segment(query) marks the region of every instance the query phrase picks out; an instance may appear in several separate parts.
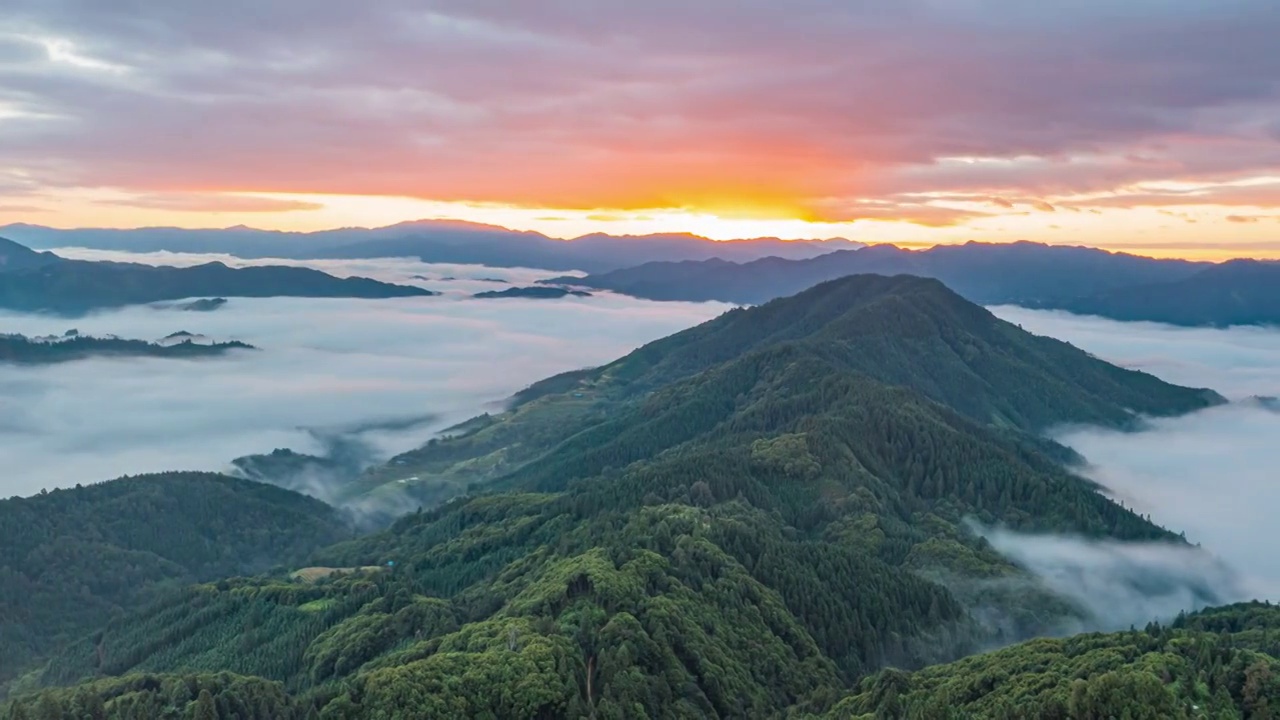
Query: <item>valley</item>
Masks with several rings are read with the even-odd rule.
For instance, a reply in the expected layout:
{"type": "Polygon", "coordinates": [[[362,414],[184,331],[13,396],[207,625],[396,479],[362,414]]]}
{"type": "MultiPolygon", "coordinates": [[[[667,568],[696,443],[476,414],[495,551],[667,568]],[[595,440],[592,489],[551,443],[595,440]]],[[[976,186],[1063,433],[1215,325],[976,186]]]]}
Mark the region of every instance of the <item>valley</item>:
{"type": "MultiPolygon", "coordinates": [[[[1150,708],[1248,707],[1266,690],[1217,669],[1229,665],[1258,678],[1272,671],[1271,641],[1251,633],[1275,621],[1268,605],[1242,605],[1260,588],[1212,553],[1189,543],[1161,512],[1149,517],[1099,491],[1070,427],[1141,438],[1152,425],[1236,408],[1235,397],[1110,364],[1066,342],[1031,334],[929,279],[852,275],[752,308],[736,308],[592,368],[547,374],[487,413],[368,425],[358,433],[429,432],[415,449],[379,455],[367,444],[284,447],[238,461],[236,472],[320,496],[343,511],[331,530],[350,537],[293,555],[275,550],[273,568],[204,574],[174,566],[145,596],[126,599],[134,608],[105,620],[91,613],[58,635],[35,616],[23,624],[32,659],[8,673],[13,708],[68,707],[91,695],[118,713],[164,712],[183,685],[191,704],[206,692],[217,707],[251,706],[250,717],[374,717],[394,712],[511,716],[647,716],[944,717],[956,706],[989,718],[1122,706],[1140,696],[1150,708]],[[1052,572],[1106,573],[1099,553],[1124,553],[1119,577],[1137,616],[1159,623],[1134,632],[1106,606],[1066,591],[1052,572]],[[1034,681],[974,694],[972,675],[1021,671],[1030,664],[1043,668],[1034,681]],[[1219,618],[1229,618],[1239,643],[1206,661],[1219,618]],[[1117,652],[1134,660],[1103,673],[1082,670],[1117,652]],[[1152,685],[1141,668],[1156,662],[1172,680],[1152,685]],[[1090,630],[1113,633],[1048,640],[1090,630]]],[[[1055,317],[1019,310],[1019,324],[1055,317]]],[[[230,321],[234,305],[208,316],[230,321]]],[[[331,438],[359,438],[333,426],[331,438]]]]}

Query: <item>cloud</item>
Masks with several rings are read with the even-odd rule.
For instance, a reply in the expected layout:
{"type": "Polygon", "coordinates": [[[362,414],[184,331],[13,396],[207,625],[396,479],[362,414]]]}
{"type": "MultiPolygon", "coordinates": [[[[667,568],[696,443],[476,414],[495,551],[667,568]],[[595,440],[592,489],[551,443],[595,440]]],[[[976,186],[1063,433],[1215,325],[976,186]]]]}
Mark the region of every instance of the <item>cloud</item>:
{"type": "Polygon", "coordinates": [[[1111,631],[1143,626],[1154,620],[1168,622],[1180,613],[1251,599],[1258,588],[1249,588],[1235,570],[1203,549],[1171,543],[1127,543],[1058,535],[1030,535],[999,529],[981,529],[981,533],[996,550],[1038,578],[1053,594],[1066,598],[1085,611],[1085,620],[1079,628],[1062,628],[1066,632],[1089,630],[1111,631]]]}
{"type": "Polygon", "coordinates": [[[1228,222],[1237,223],[1256,223],[1265,220],[1280,220],[1280,216],[1268,215],[1229,215],[1225,218],[1228,222]]]}
{"type": "Polygon", "coordinates": [[[1280,488],[1274,471],[1280,464],[1280,405],[1254,400],[1250,396],[1280,396],[1280,329],[1249,327],[1222,329],[1179,328],[1153,323],[1123,323],[1097,318],[1015,308],[993,308],[997,314],[1032,331],[1064,339],[1109,361],[1147,371],[1178,384],[1212,387],[1236,402],[1177,418],[1152,419],[1141,432],[1124,433],[1094,428],[1071,428],[1055,434],[1056,439],[1081,453],[1089,462],[1084,474],[1101,484],[1115,498],[1159,524],[1181,533],[1230,565],[1242,576],[1243,588],[1252,594],[1280,600],[1280,557],[1272,550],[1280,538],[1274,519],[1280,512],[1280,488]]]}
{"type": "Polygon", "coordinates": [[[17,204],[0,204],[0,213],[13,213],[28,214],[49,212],[48,208],[33,205],[17,204]]]}
{"type": "Polygon", "coordinates": [[[1110,362],[1151,373],[1169,382],[1194,387],[1209,387],[1232,399],[1244,399],[1254,395],[1280,396],[1280,329],[1243,326],[1224,329],[1178,327],[1150,322],[1123,322],[1056,311],[1042,311],[1010,306],[990,307],[997,316],[1021,326],[1028,331],[1065,340],[1110,362]]]}
{"type": "Polygon", "coordinates": [[[101,203],[151,209],[172,210],[188,212],[229,212],[233,213],[252,212],[282,212],[319,210],[325,206],[317,203],[274,198],[269,198],[221,193],[204,194],[194,193],[151,193],[123,199],[102,200],[101,203]]]}
{"type": "Polygon", "coordinates": [[[1280,110],[1280,61],[1273,49],[1280,22],[1269,0],[1233,0],[1228,5],[1147,0],[1122,6],[1094,1],[1048,6],[1002,0],[950,3],[916,0],[893,4],[711,0],[703,3],[598,1],[589,8],[564,0],[529,5],[511,0],[352,3],[316,0],[210,6],[184,0],[170,3],[10,0],[0,12],[0,101],[58,121],[11,118],[0,135],[0,157],[51,184],[121,188],[138,192],[268,191],[405,195],[432,199],[612,210],[723,205],[726,198],[793,213],[913,192],[950,190],[1033,196],[1110,190],[1145,180],[1179,178],[1225,179],[1273,174],[1280,166],[1274,119],[1280,110]]]}
{"type": "MultiPolygon", "coordinates": [[[[43,367],[0,367],[0,497],[112,478],[121,474],[178,469],[224,469],[236,457],[287,446],[304,453],[324,450],[319,438],[307,430],[435,415],[441,419],[432,425],[361,433],[381,457],[417,446],[442,425],[470,417],[531,383],[556,372],[609,361],[641,344],[714,317],[728,306],[645,302],[607,294],[563,301],[469,299],[468,294],[494,286],[477,278],[500,277],[522,284],[546,275],[538,271],[438,265],[387,259],[355,262],[325,261],[310,265],[339,274],[358,274],[445,290],[442,297],[368,301],[329,299],[232,299],[223,309],[207,314],[136,307],[65,321],[37,315],[2,313],[0,323],[6,332],[45,334],[69,329],[151,339],[181,330],[248,342],[263,349],[210,360],[97,359],[43,367]]],[[[185,265],[215,259],[209,256],[164,254],[141,258],[185,265]]],[[[140,256],[86,251],[80,256],[138,260],[140,256]]]]}
{"type": "Polygon", "coordinates": [[[1280,537],[1274,529],[1274,518],[1280,510],[1280,489],[1275,482],[1275,469],[1280,458],[1275,439],[1280,437],[1280,412],[1255,403],[1241,403],[1203,411],[1183,418],[1154,420],[1148,429],[1136,434],[1120,434],[1094,429],[1077,429],[1060,434],[1057,439],[1082,453],[1090,461],[1086,474],[1104,486],[1111,495],[1168,527],[1184,531],[1189,538],[1223,557],[1252,580],[1256,591],[1271,599],[1280,598],[1280,560],[1272,550],[1280,537]]]}

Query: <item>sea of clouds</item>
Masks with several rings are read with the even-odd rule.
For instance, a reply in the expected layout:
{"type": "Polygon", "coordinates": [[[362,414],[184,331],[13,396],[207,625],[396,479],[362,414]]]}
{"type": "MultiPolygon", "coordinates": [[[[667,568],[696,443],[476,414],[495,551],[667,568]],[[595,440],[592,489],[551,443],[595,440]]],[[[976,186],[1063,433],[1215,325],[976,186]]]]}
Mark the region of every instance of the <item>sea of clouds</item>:
{"type": "Polygon", "coordinates": [[[1032,568],[1066,594],[1104,600],[1099,607],[1125,608],[1126,621],[1147,614],[1164,617],[1172,610],[1254,598],[1280,600],[1280,554],[1273,551],[1280,537],[1280,414],[1275,405],[1257,401],[1256,396],[1280,396],[1280,328],[1236,327],[1221,329],[1176,327],[1152,323],[1134,323],[1011,307],[991,308],[999,316],[1035,333],[1060,338],[1113,363],[1149,372],[1173,383],[1215,389],[1232,402],[1177,418],[1150,419],[1143,431],[1127,433],[1095,428],[1069,428],[1054,434],[1057,440],[1077,450],[1088,462],[1082,473],[1101,484],[1117,500],[1174,532],[1181,532],[1201,549],[1094,542],[1062,537],[1026,538],[1003,533],[992,540],[999,550],[1032,568]],[[1132,579],[1138,566],[1165,570],[1164,578],[1175,580],[1156,593],[1142,583],[1134,593],[1132,579]]]}
{"type": "Polygon", "coordinates": [[[85,360],[39,367],[0,366],[0,498],[147,472],[170,470],[224,470],[235,457],[286,447],[302,452],[323,452],[316,435],[373,425],[395,425],[365,432],[363,437],[383,458],[418,446],[441,428],[498,406],[514,392],[553,373],[606,363],[645,343],[712,318],[729,307],[713,303],[659,303],[610,294],[558,300],[471,300],[471,293],[530,283],[551,273],[539,270],[425,264],[411,259],[336,261],[245,261],[227,256],[58,250],[65,257],[185,266],[217,259],[230,265],[269,264],[307,265],[340,276],[358,275],[425,287],[445,293],[438,297],[373,300],[275,298],[230,300],[221,310],[204,313],[136,306],[72,319],[0,311],[0,332],[44,335],[69,330],[152,340],[183,329],[219,340],[238,339],[261,349],[201,360],[133,358],[85,360]]]}
{"type": "MultiPolygon", "coordinates": [[[[501,405],[512,393],[552,373],[609,362],[637,346],[719,315],[728,305],[654,302],[605,293],[588,298],[475,300],[472,293],[529,284],[550,274],[543,270],[428,264],[409,259],[281,261],[173,253],[134,254],[70,249],[57,251],[67,257],[186,266],[216,260],[235,266],[276,263],[309,266],[340,276],[358,275],[442,291],[440,297],[381,300],[303,299],[234,299],[212,314],[132,307],[74,319],[0,312],[0,331],[39,335],[75,328],[83,332],[153,340],[179,330],[248,342],[262,348],[208,360],[96,359],[42,367],[0,367],[0,497],[142,472],[226,469],[233,458],[283,447],[320,454],[326,437],[354,433],[380,459],[417,446],[445,426],[501,405]]],[[[1155,419],[1136,434],[1093,428],[1067,428],[1053,435],[1089,460],[1083,471],[1116,499],[1202,547],[1097,541],[1065,536],[1027,536],[992,528],[984,531],[994,547],[1036,574],[1043,583],[1096,614],[1098,628],[1122,627],[1197,607],[1259,597],[1280,599],[1280,555],[1270,550],[1280,538],[1274,518],[1280,515],[1280,412],[1252,397],[1280,395],[1280,328],[1207,329],[1124,322],[1013,307],[996,307],[994,313],[1035,333],[1060,338],[1113,363],[1153,373],[1173,383],[1215,389],[1233,402],[1178,418],[1155,419]]]]}

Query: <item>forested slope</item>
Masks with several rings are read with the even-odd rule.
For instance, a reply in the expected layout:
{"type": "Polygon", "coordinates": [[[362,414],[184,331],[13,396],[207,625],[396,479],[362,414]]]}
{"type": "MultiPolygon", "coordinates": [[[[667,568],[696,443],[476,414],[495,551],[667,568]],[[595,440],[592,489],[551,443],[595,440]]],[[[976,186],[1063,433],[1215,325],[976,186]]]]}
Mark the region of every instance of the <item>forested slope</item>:
{"type": "Polygon", "coordinates": [[[1186,718],[1241,718],[1252,720],[1276,717],[1280,702],[1280,607],[1255,603],[1214,609],[1181,618],[1167,625],[1153,623],[1145,629],[1106,635],[1091,634],[1062,639],[1042,639],[910,674],[890,669],[862,682],[861,692],[839,703],[826,718],[908,718],[912,720],[949,720],[953,718],[988,718],[1010,720],[1025,718],[1168,720],[1186,718]]]}
{"type": "Polygon", "coordinates": [[[169,473],[128,478],[0,501],[0,647],[0,682],[8,679],[38,655],[106,623],[113,615],[144,605],[166,589],[229,575],[261,572],[273,566],[295,564],[319,547],[348,537],[348,528],[336,510],[314,499],[267,485],[206,473],[169,473]]]}

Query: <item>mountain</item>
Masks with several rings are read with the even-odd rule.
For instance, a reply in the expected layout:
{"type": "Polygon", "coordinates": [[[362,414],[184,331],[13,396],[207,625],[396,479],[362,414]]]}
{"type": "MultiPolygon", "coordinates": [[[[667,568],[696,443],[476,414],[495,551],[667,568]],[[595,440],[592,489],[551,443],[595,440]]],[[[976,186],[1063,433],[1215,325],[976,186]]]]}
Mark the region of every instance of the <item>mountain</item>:
{"type": "Polygon", "coordinates": [[[242,297],[315,297],[384,298],[435,295],[430,291],[416,287],[395,285],[360,277],[338,278],[312,269],[282,266],[231,268],[219,262],[190,267],[160,267],[138,264],[79,261],[57,259],[49,263],[0,273],[0,309],[51,312],[70,315],[80,314],[97,309],[205,296],[242,297]]]}
{"type": "Polygon", "coordinates": [[[911,277],[853,276],[819,285],[793,297],[775,300],[758,307],[733,310],[709,322],[649,344],[604,367],[568,373],[537,383],[516,396],[514,409],[498,417],[482,416],[446,433],[445,438],[399,457],[391,464],[370,472],[352,491],[361,492],[401,480],[427,504],[440,501],[472,482],[491,479],[514,470],[584,427],[606,423],[622,406],[642,400],[648,393],[757,351],[793,344],[839,370],[859,373],[882,383],[908,387],[983,424],[1035,433],[1060,424],[1089,423],[1120,427],[1136,422],[1135,414],[1164,415],[1188,412],[1222,400],[1214,392],[1174,387],[1150,375],[1114,367],[1064,342],[1027,333],[958,296],[936,280],[911,277]]]}
{"type": "Polygon", "coordinates": [[[106,623],[114,615],[143,606],[172,589],[233,574],[261,572],[274,566],[297,563],[316,548],[348,537],[347,524],[336,510],[316,500],[272,486],[208,473],[170,473],[125,478],[71,489],[56,490],[31,497],[0,500],[0,647],[0,681],[7,680],[41,655],[106,623]]]}
{"type": "MultiPolygon", "coordinates": [[[[915,670],[1018,640],[1108,624],[998,554],[975,527],[1181,544],[1180,538],[1111,501],[1058,462],[1055,447],[1031,432],[1065,421],[1132,423],[1132,401],[1151,414],[1187,412],[1219,398],[1107,365],[1068,345],[1026,334],[927,278],[858,276],[827,283],[792,298],[730,313],[599,368],[549,379],[520,394],[510,412],[475,419],[365,478],[373,494],[408,488],[447,502],[403,517],[385,530],[319,549],[295,572],[196,585],[113,619],[93,635],[65,645],[14,691],[23,707],[83,696],[114,704],[143,672],[154,688],[176,690],[185,713],[213,672],[231,673],[208,694],[274,697],[281,716],[364,717],[755,717],[819,715],[861,705],[860,689],[886,665],[915,670]],[[86,680],[75,690],[27,693],[86,680]]],[[[1155,583],[1205,604],[1222,603],[1226,590],[1163,575],[1155,583]]]]}
{"type": "Polygon", "coordinates": [[[1186,278],[1170,282],[1121,287],[1087,296],[1063,301],[1044,303],[1043,307],[1130,321],[1152,321],[1187,326],[1280,325],[1280,263],[1249,260],[1234,260],[1210,267],[1186,278]]]}
{"type": "Polygon", "coordinates": [[[568,296],[579,297],[590,297],[591,293],[579,290],[574,290],[561,287],[545,286],[535,287],[514,287],[499,291],[487,291],[474,294],[473,298],[484,299],[522,298],[533,299],[560,299],[568,296]]]}
{"type": "Polygon", "coordinates": [[[745,263],[711,260],[699,262],[657,262],[581,278],[560,277],[545,282],[608,290],[656,300],[719,301],[756,304],[778,297],[790,295],[827,280],[854,274],[908,274],[939,279],[964,297],[980,304],[1031,304],[1074,298],[1125,286],[1182,280],[1210,265],[1179,260],[1161,260],[1082,247],[1054,246],[1027,242],[1005,243],[968,243],[956,246],[942,245],[916,252],[889,245],[876,245],[854,250],[843,250],[817,258],[798,260],[767,258],[745,263]]]}
{"type": "Polygon", "coordinates": [[[194,230],[166,228],[64,230],[23,224],[0,227],[0,233],[39,248],[77,247],[138,252],[166,251],[204,253],[227,253],[246,258],[290,258],[299,259],[395,257],[417,257],[427,262],[601,272],[658,260],[701,260],[716,257],[745,261],[771,256],[807,258],[860,245],[843,239],[782,241],[776,238],[756,238],[719,242],[689,234],[666,234],[635,236],[588,235],[566,241],[531,232],[521,232],[491,225],[445,220],[422,220],[378,228],[347,228],[307,233],[266,231],[240,227],[217,230],[194,230]]]}
{"type": "Polygon", "coordinates": [[[197,342],[194,336],[174,334],[158,342],[110,337],[94,337],[76,333],[54,338],[28,338],[21,335],[0,335],[0,363],[27,364],[50,364],[99,357],[203,358],[220,356],[234,350],[254,350],[253,346],[239,341],[217,342],[197,342]]]}
{"type": "Polygon", "coordinates": [[[41,253],[7,239],[0,237],[0,273],[16,272],[45,267],[61,261],[56,255],[47,252],[41,253]]]}

